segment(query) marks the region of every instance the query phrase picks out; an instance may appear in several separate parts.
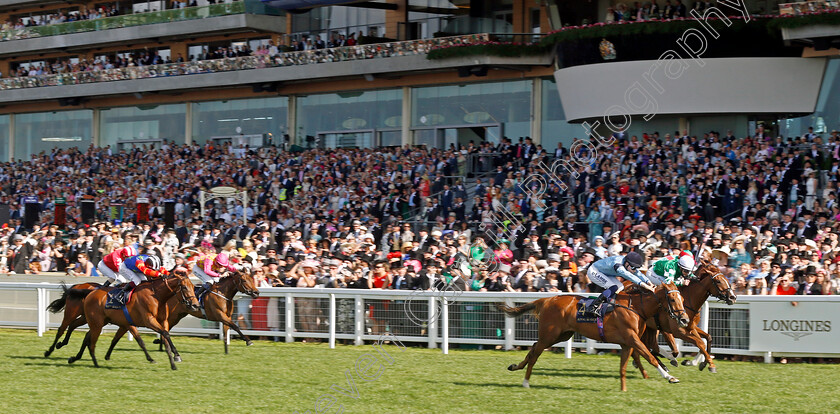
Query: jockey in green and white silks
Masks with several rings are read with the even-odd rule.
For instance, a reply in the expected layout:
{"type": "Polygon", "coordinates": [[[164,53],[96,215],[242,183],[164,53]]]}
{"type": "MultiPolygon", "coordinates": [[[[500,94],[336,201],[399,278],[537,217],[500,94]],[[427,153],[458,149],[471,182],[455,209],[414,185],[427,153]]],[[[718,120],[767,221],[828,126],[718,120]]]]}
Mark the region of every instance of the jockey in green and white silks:
{"type": "Polygon", "coordinates": [[[648,269],[647,276],[654,285],[658,286],[664,283],[673,283],[679,286],[683,286],[685,280],[689,280],[694,278],[693,271],[696,264],[693,255],[689,252],[684,250],[676,257],[670,255],[658,260],[648,269]]]}

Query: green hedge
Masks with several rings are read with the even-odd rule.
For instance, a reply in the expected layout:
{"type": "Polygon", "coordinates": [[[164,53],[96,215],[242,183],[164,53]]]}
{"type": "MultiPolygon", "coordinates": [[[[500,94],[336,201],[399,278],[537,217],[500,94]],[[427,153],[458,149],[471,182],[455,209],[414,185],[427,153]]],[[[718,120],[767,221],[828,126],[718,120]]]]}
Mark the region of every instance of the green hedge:
{"type": "MultiPolygon", "coordinates": [[[[701,29],[699,22],[691,19],[683,20],[659,21],[640,23],[612,24],[595,25],[576,29],[568,29],[555,32],[544,37],[538,45],[528,46],[507,44],[491,45],[472,45],[456,46],[432,50],[428,55],[427,59],[442,59],[475,55],[485,55],[513,57],[546,53],[555,45],[566,42],[626,36],[652,35],[677,36],[689,29],[701,29]]],[[[723,36],[730,34],[735,35],[746,30],[764,30],[773,41],[781,37],[781,28],[794,28],[812,25],[840,25],[840,12],[825,12],[807,15],[786,17],[776,16],[753,16],[749,22],[736,18],[730,18],[731,25],[727,26],[723,20],[708,20],[708,24],[723,36]]]]}
{"type": "Polygon", "coordinates": [[[481,44],[477,45],[467,45],[433,49],[427,55],[428,60],[444,59],[467,56],[481,55],[485,55],[505,57],[515,57],[541,55],[548,53],[549,48],[541,45],[507,44],[481,44]]]}

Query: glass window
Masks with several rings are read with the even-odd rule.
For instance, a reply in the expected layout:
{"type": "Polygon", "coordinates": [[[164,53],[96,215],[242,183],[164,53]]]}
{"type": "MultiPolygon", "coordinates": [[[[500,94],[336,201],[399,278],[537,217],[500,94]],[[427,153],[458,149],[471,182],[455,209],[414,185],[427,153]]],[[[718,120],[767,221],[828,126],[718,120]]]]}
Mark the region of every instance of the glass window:
{"type": "Polygon", "coordinates": [[[554,78],[542,79],[542,112],[541,135],[541,144],[546,151],[552,156],[559,143],[563,143],[565,148],[569,148],[574,138],[585,138],[585,131],[581,124],[573,124],[566,122],[564,113],[556,83],[554,78]]]}
{"type": "Polygon", "coordinates": [[[0,162],[5,162],[9,161],[9,131],[10,115],[0,115],[0,162]]]}
{"type": "Polygon", "coordinates": [[[103,109],[100,113],[100,146],[110,146],[116,150],[131,143],[153,143],[165,140],[179,145],[185,143],[186,123],[186,104],[170,104],[168,105],[143,105],[103,109]]]}
{"type": "Polygon", "coordinates": [[[193,128],[193,142],[203,144],[212,138],[231,137],[239,135],[250,135],[271,134],[265,137],[271,140],[274,145],[283,141],[277,141],[287,132],[288,97],[282,97],[264,98],[197,102],[192,106],[193,128]]]}
{"type": "Polygon", "coordinates": [[[335,132],[383,129],[399,129],[401,124],[402,102],[402,91],[398,89],[358,92],[347,92],[301,96],[297,100],[297,142],[303,145],[314,142],[318,135],[327,132],[335,132]]]}
{"type": "Polygon", "coordinates": [[[822,136],[824,143],[832,130],[840,130],[840,100],[832,99],[840,88],[840,59],[831,59],[826,68],[815,111],[813,114],[802,117],[783,119],[779,122],[780,135],[787,137],[803,136],[808,133],[808,128],[813,126],[814,132],[822,136]]]}
{"type": "Polygon", "coordinates": [[[49,151],[56,147],[64,149],[76,147],[84,151],[91,143],[93,116],[93,111],[86,109],[80,110],[19,114],[15,116],[15,151],[14,155],[16,159],[28,159],[31,155],[49,151]]]}
{"type": "MultiPolygon", "coordinates": [[[[477,130],[482,127],[502,126],[501,133],[515,141],[519,137],[530,136],[531,81],[520,81],[481,83],[415,88],[412,93],[412,128],[439,128],[456,126],[477,130]]],[[[498,143],[498,128],[486,128],[482,139],[498,143]]]]}

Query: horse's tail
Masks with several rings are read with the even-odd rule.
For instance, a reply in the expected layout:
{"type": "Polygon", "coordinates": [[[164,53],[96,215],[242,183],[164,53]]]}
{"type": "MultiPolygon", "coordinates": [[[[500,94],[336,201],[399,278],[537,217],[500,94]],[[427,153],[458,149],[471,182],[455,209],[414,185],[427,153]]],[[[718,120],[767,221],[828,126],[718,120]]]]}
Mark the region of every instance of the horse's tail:
{"type": "Polygon", "coordinates": [[[513,317],[517,317],[529,311],[533,311],[534,315],[538,315],[542,308],[544,304],[544,302],[551,298],[541,298],[523,305],[515,307],[511,307],[506,305],[502,303],[496,303],[496,308],[504,313],[508,316],[513,317]]]}
{"type": "Polygon", "coordinates": [[[60,285],[63,291],[61,297],[53,301],[48,305],[47,309],[52,313],[57,313],[61,311],[65,307],[69,289],[64,282],[61,282],[60,285]]]}
{"type": "Polygon", "coordinates": [[[81,300],[85,299],[88,295],[95,290],[79,289],[66,289],[64,296],[70,299],[81,300]]]}

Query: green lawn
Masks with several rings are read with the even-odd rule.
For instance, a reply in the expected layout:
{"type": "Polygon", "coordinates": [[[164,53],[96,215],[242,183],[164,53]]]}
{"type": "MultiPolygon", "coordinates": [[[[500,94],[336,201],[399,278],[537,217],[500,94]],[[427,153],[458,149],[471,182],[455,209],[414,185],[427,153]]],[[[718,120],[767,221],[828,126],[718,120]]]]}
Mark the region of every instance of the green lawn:
{"type": "Polygon", "coordinates": [[[628,371],[628,393],[619,392],[618,356],[590,356],[576,353],[570,361],[561,354],[544,353],[535,368],[530,390],[521,387],[524,371],[508,372],[505,367],[524,358],[525,352],[451,350],[448,356],[439,351],[411,347],[402,352],[396,345],[382,345],[393,358],[393,365],[385,364],[377,380],[363,381],[353,369],[358,360],[362,372],[374,378],[379,366],[360,356],[367,354],[386,360],[373,346],[340,346],[332,351],[324,344],[290,344],[261,341],[247,348],[242,341],[233,341],[230,355],[224,355],[220,340],[174,337],[184,360],[177,371],[171,371],[164,353],[152,352],[158,363],[148,364],[135,342],[121,341],[110,362],[103,359],[111,335],[101,338],[97,354],[102,368],[94,368],[88,355],[71,366],[66,358],[76,353],[84,335],[75,335],[69,346],[54,352],[50,359],[42,357],[55,331],[39,339],[32,330],[0,330],[0,380],[3,396],[0,400],[0,413],[84,413],[167,412],[193,413],[315,412],[316,399],[323,394],[334,394],[346,413],[593,413],[666,412],[673,413],[814,412],[827,413],[840,411],[840,368],[836,365],[784,365],[719,361],[717,375],[688,366],[671,369],[683,383],[671,385],[660,378],[653,367],[647,367],[652,379],[643,380],[637,370],[628,371]],[[333,384],[350,392],[345,373],[350,368],[359,398],[349,397],[330,390],[333,384]]]}

